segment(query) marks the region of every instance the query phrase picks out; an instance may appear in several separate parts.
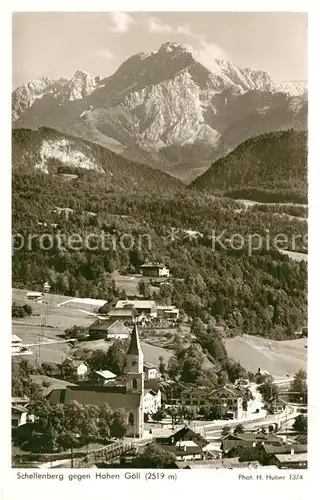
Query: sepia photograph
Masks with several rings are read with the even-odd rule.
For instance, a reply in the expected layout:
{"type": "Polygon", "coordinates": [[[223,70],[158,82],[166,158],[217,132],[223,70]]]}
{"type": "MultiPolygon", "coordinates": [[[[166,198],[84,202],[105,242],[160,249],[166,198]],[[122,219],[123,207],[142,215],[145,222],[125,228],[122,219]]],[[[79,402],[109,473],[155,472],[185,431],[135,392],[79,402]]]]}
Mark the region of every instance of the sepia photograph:
{"type": "Polygon", "coordinates": [[[48,474],[58,479],[62,469],[94,469],[96,479],[116,479],[122,469],[139,476],[133,469],[150,469],[151,478],[175,480],[180,469],[239,469],[239,479],[248,479],[255,470],[277,480],[290,469],[299,477],[308,466],[308,16],[307,12],[163,12],[33,12],[12,13],[12,289],[11,378],[11,468],[35,478],[48,474]]]}

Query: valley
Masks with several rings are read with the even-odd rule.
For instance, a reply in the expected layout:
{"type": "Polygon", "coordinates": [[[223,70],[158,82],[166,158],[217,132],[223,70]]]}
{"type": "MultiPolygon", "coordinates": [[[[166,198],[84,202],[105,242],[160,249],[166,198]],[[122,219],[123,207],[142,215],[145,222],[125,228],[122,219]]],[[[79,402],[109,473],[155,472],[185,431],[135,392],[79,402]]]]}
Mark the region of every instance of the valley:
{"type": "MultiPolygon", "coordinates": [[[[11,422],[12,468],[33,468],[214,469],[307,468],[308,417],[308,148],[307,15],[295,12],[102,12],[18,12],[12,16],[13,39],[12,146],[11,360],[11,422]]],[[[178,479],[178,473],[146,473],[145,479],[178,479]]],[[[140,473],[125,473],[125,478],[138,478],[140,473]]],[[[85,475],[69,474],[69,480],[81,479],[85,475]]],[[[96,479],[114,476],[97,472],[96,479]]]]}

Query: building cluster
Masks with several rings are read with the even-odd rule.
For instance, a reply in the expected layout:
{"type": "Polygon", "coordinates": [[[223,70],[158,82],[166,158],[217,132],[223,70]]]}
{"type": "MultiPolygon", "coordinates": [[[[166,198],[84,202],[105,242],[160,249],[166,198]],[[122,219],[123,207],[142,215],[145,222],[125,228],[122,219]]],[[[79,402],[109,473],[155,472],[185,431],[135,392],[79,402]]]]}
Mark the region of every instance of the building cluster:
{"type": "Polygon", "coordinates": [[[95,338],[119,339],[123,340],[129,337],[132,324],[137,323],[142,326],[148,326],[157,325],[159,321],[164,320],[171,325],[176,323],[179,318],[179,309],[174,306],[169,306],[157,305],[153,300],[119,300],[115,305],[104,317],[100,316],[89,328],[90,337],[95,338]]]}
{"type": "Polygon", "coordinates": [[[107,403],[112,409],[124,409],[128,415],[129,431],[128,435],[143,438],[145,414],[151,415],[161,407],[161,393],[158,380],[158,375],[156,367],[144,361],[143,354],[141,349],[137,325],[135,323],[131,334],[129,347],[126,356],[124,375],[117,376],[108,370],[96,370],[87,382],[88,367],[85,362],[77,361],[65,362],[65,365],[71,365],[78,380],[84,380],[84,383],[76,385],[69,385],[64,389],[54,389],[46,396],[51,403],[62,403],[66,404],[72,401],[77,401],[82,404],[87,404],[99,406],[107,403]]]}

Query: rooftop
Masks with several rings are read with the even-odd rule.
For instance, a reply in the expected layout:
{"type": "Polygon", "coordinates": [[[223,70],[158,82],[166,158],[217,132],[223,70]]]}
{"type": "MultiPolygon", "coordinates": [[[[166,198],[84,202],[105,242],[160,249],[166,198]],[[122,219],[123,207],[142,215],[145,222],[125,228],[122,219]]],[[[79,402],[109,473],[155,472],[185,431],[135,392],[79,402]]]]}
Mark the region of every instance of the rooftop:
{"type": "Polygon", "coordinates": [[[202,460],[193,461],[182,463],[177,464],[179,468],[202,469],[220,469],[247,468],[259,468],[259,463],[255,461],[253,462],[239,462],[239,458],[226,458],[224,459],[202,460]]]}
{"type": "Polygon", "coordinates": [[[306,462],[308,461],[308,457],[307,453],[301,453],[299,454],[292,454],[294,455],[288,454],[279,454],[275,455],[276,459],[281,463],[297,463],[306,462]]]}
{"type": "Polygon", "coordinates": [[[266,444],[262,445],[263,448],[266,453],[270,455],[277,454],[290,454],[292,449],[296,453],[306,453],[307,451],[307,445],[303,444],[299,444],[293,443],[295,444],[285,445],[278,445],[266,444]]]}
{"type": "Polygon", "coordinates": [[[150,300],[130,300],[132,301],[124,300],[119,300],[116,304],[115,309],[130,307],[131,306],[134,308],[139,309],[143,308],[144,309],[151,308],[156,306],[155,302],[150,300]]]}
{"type": "Polygon", "coordinates": [[[117,320],[116,320],[113,318],[107,318],[105,319],[97,319],[94,323],[90,325],[89,330],[99,330],[104,331],[108,330],[111,326],[115,324],[117,320]]]}
{"type": "Polygon", "coordinates": [[[18,335],[12,334],[12,342],[22,342],[22,339],[17,336],[18,335]]]}
{"type": "Polygon", "coordinates": [[[141,350],[139,338],[137,325],[135,323],[134,325],[131,336],[130,344],[128,349],[127,354],[132,354],[136,355],[140,354],[141,350]]]}
{"type": "Polygon", "coordinates": [[[20,405],[16,405],[12,406],[12,413],[28,413],[28,409],[20,405]]]}
{"type": "Polygon", "coordinates": [[[115,317],[126,317],[131,318],[133,314],[133,313],[132,309],[128,308],[122,308],[118,307],[113,309],[108,312],[108,315],[110,318],[115,317]]]}
{"type": "Polygon", "coordinates": [[[141,264],[140,268],[162,268],[167,267],[162,263],[146,263],[142,265],[141,264]]]}
{"type": "Polygon", "coordinates": [[[156,366],[154,364],[147,362],[145,362],[144,361],[143,366],[150,369],[156,369],[156,366]]]}
{"type": "Polygon", "coordinates": [[[102,377],[106,379],[110,379],[115,378],[118,376],[112,372],[108,370],[102,370],[100,371],[95,371],[95,373],[96,373],[102,377]]]}

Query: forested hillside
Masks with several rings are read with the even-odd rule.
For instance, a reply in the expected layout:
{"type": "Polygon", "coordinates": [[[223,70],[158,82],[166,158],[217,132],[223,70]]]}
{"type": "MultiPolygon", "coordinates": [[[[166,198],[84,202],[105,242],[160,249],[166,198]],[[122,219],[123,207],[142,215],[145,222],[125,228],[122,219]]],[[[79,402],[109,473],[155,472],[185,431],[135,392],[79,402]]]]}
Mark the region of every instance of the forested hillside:
{"type": "Polygon", "coordinates": [[[18,129],[13,131],[12,144],[12,162],[14,170],[24,173],[31,173],[35,171],[46,172],[61,177],[61,185],[64,180],[63,176],[67,174],[73,174],[78,176],[78,181],[81,185],[82,178],[86,178],[85,185],[92,190],[97,183],[102,192],[143,193],[158,193],[160,189],[168,193],[172,193],[178,190],[184,189],[184,185],[178,180],[169,175],[145,165],[135,163],[125,159],[106,149],[96,144],[46,128],[39,128],[38,130],[18,129]]]}
{"type": "Polygon", "coordinates": [[[307,132],[289,130],[288,131],[274,132],[252,138],[244,142],[228,155],[218,160],[202,175],[192,182],[191,187],[211,193],[222,194],[235,198],[248,199],[265,202],[288,202],[307,203],[307,132]]]}
{"type": "Polygon", "coordinates": [[[125,273],[147,260],[162,261],[170,267],[174,278],[171,284],[160,288],[159,300],[174,304],[192,318],[200,317],[206,323],[211,320],[226,326],[232,334],[243,332],[274,338],[287,338],[305,322],[307,297],[307,266],[305,262],[294,262],[271,247],[267,248],[267,229],[271,240],[278,234],[286,233],[288,240],[286,248],[290,248],[293,235],[302,235],[296,241],[296,250],[305,251],[301,237],[307,233],[306,221],[284,217],[277,217],[271,212],[241,211],[237,203],[229,199],[214,200],[202,193],[184,192],[167,195],[159,188],[159,194],[127,194],[120,192],[108,192],[102,182],[96,182],[96,173],[87,173],[82,178],[66,181],[53,174],[13,171],[13,233],[24,236],[24,246],[18,237],[13,254],[13,285],[31,288],[48,279],[53,293],[111,299],[117,293],[109,273],[117,269],[125,273]],[[249,255],[249,234],[260,234],[262,239],[261,249],[249,255]],[[236,234],[243,235],[245,243],[240,249],[228,248],[228,241],[236,234]],[[97,237],[97,248],[91,249],[85,243],[86,237],[94,233],[97,237]],[[81,243],[73,249],[66,243],[69,236],[77,234],[81,243]],[[28,244],[29,234],[39,235],[28,244]],[[217,244],[213,245],[213,233],[218,236],[217,244]],[[105,234],[105,245],[101,244],[101,234],[105,234]],[[123,243],[127,237],[132,240],[128,245],[123,243]],[[60,211],[64,207],[75,211],[60,211]]]}

